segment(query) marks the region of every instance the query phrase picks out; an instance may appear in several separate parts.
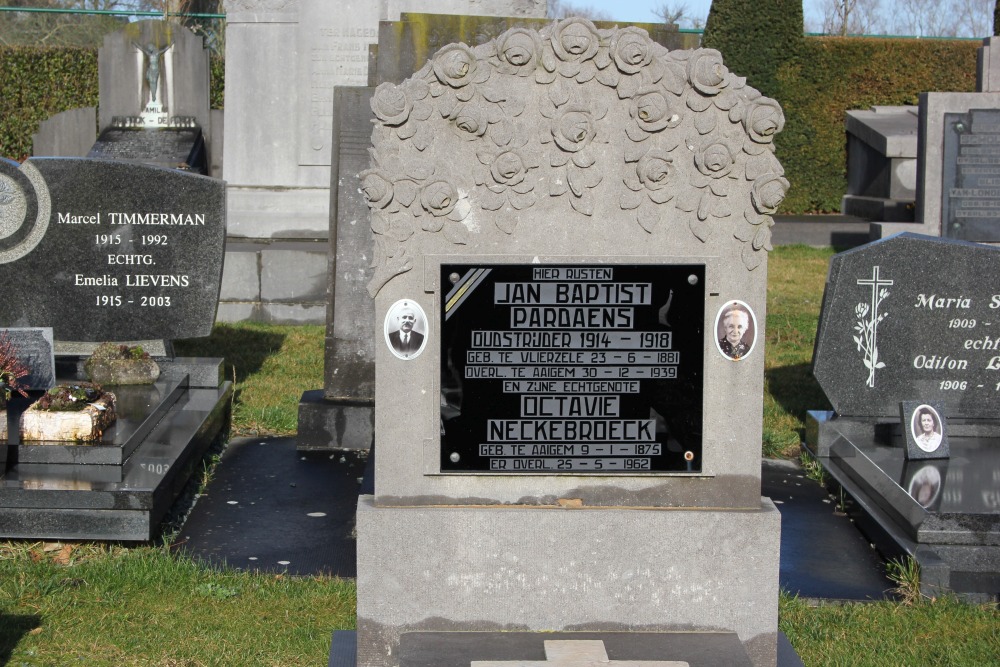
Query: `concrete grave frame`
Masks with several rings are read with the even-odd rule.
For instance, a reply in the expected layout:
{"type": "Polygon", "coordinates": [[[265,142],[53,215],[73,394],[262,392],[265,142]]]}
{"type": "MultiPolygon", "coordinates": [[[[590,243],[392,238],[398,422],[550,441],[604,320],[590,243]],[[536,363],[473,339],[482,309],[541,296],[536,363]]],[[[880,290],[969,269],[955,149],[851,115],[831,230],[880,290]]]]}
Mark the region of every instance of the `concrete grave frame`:
{"type": "Polygon", "coordinates": [[[403,84],[382,83],[375,91],[372,167],[361,174],[375,240],[373,295],[378,326],[399,299],[415,299],[429,316],[429,343],[421,356],[403,362],[384,345],[376,345],[376,494],[360,499],[358,515],[358,665],[397,666],[399,635],[410,630],[704,630],[736,632],[755,665],[776,664],[779,513],[760,493],[760,448],[764,356],[761,350],[736,365],[715,350],[713,318],[723,303],[739,300],[758,313],[757,343],[765,341],[766,265],[773,214],[790,186],[774,154],[773,137],[785,123],[780,107],[727,70],[717,50],[666,50],[637,27],[598,29],[586,19],[569,18],[537,31],[514,27],[485,45],[447,45],[403,84]],[[704,465],[700,473],[585,475],[440,474],[440,265],[461,262],[492,264],[705,264],[705,281],[703,417],[704,465]]]}

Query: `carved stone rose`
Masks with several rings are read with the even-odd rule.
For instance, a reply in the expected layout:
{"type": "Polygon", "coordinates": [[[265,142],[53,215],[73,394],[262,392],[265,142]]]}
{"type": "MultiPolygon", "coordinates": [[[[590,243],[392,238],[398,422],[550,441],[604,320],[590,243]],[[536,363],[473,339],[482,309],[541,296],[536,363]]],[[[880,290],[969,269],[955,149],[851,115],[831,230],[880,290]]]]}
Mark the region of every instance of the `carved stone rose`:
{"type": "Polygon", "coordinates": [[[455,122],[455,127],[459,136],[468,140],[475,140],[484,135],[488,127],[489,122],[486,110],[481,106],[477,104],[466,104],[461,106],[456,115],[455,122]]]}
{"type": "Polygon", "coordinates": [[[433,61],[433,70],[439,81],[453,88],[460,88],[480,79],[476,76],[478,63],[475,55],[469,47],[463,44],[452,44],[441,49],[436,55],[433,61]]]}
{"type": "Polygon", "coordinates": [[[506,32],[497,39],[497,56],[502,65],[506,65],[507,72],[521,76],[526,76],[534,70],[538,54],[541,49],[541,41],[536,32],[521,28],[515,28],[506,32]]]}
{"type": "Polygon", "coordinates": [[[422,208],[433,216],[438,217],[446,216],[453,211],[459,200],[459,194],[451,183],[443,180],[437,180],[424,187],[420,195],[420,201],[422,208]]]}
{"type": "Polygon", "coordinates": [[[579,152],[588,145],[596,134],[594,121],[590,113],[586,111],[569,109],[557,120],[552,129],[552,135],[557,145],[563,150],[569,152],[579,152]]]}
{"type": "Polygon", "coordinates": [[[580,62],[595,57],[600,46],[600,37],[591,21],[581,18],[575,17],[567,19],[556,24],[552,32],[551,42],[556,56],[561,60],[567,62],[580,62]]]}
{"type": "Polygon", "coordinates": [[[375,170],[368,170],[361,173],[362,179],[362,191],[365,199],[371,208],[385,208],[393,200],[393,186],[392,182],[379,172],[375,170]]]}
{"type": "Polygon", "coordinates": [[[729,174],[734,165],[733,153],[724,142],[714,142],[695,155],[695,165],[703,175],[715,178],[721,178],[729,174]]]}
{"type": "Polygon", "coordinates": [[[639,128],[643,131],[649,133],[657,132],[668,127],[675,127],[681,122],[681,117],[676,111],[660,87],[653,86],[640,89],[632,99],[629,112],[639,128]]]}
{"type": "Polygon", "coordinates": [[[407,120],[412,109],[412,103],[401,86],[386,82],[379,85],[374,92],[371,102],[371,107],[377,118],[387,125],[398,126],[407,120]]]}
{"type": "Polygon", "coordinates": [[[723,63],[721,55],[718,51],[710,49],[699,49],[691,58],[689,62],[688,75],[692,86],[701,94],[710,96],[716,95],[729,85],[728,70],[723,63]]]}
{"type": "Polygon", "coordinates": [[[751,140],[759,144],[771,143],[775,134],[781,131],[785,121],[782,110],[775,100],[762,97],[749,104],[743,116],[743,124],[746,131],[751,140]]]}
{"type": "Polygon", "coordinates": [[[751,193],[751,198],[755,209],[762,214],[773,214],[784,199],[789,187],[789,181],[780,174],[767,174],[753,181],[751,193]]]}
{"type": "Polygon", "coordinates": [[[618,69],[622,72],[628,74],[635,74],[652,62],[653,54],[652,43],[645,30],[634,27],[627,27],[617,32],[610,42],[610,52],[618,69]]]}

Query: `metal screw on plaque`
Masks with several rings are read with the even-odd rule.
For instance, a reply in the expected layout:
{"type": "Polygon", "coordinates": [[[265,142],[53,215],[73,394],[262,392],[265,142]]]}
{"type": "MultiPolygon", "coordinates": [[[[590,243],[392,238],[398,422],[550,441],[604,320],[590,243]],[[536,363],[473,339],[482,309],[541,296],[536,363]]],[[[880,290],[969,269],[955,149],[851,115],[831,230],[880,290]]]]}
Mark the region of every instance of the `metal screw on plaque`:
{"type": "Polygon", "coordinates": [[[691,451],[686,451],[684,454],[684,459],[689,462],[693,461],[694,457],[694,453],[691,451]]]}
{"type": "Polygon", "coordinates": [[[690,285],[696,285],[698,282],[698,277],[693,274],[688,276],[688,281],[690,285]]]}
{"type": "Polygon", "coordinates": [[[955,124],[955,130],[960,133],[965,131],[965,125],[961,122],[959,122],[955,124]]]}
{"type": "Polygon", "coordinates": [[[456,452],[452,452],[449,457],[452,463],[458,463],[460,459],[460,455],[456,452]]]}
{"type": "Polygon", "coordinates": [[[456,272],[454,272],[449,275],[449,279],[452,284],[456,284],[460,278],[460,275],[456,272]]]}

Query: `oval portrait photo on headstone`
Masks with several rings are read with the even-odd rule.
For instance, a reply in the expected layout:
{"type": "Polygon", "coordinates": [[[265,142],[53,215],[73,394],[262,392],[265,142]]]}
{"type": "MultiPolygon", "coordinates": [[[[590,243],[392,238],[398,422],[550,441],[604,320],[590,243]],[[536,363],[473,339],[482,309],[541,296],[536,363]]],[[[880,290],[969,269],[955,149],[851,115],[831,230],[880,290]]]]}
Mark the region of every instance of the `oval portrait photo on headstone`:
{"type": "Polygon", "coordinates": [[[395,302],[389,309],[384,320],[384,333],[386,344],[390,350],[397,358],[407,360],[415,358],[420,355],[426,346],[428,329],[426,316],[420,305],[412,299],[404,299],[395,302]]]}
{"type": "Polygon", "coordinates": [[[942,420],[937,410],[930,405],[924,404],[917,407],[914,411],[911,420],[911,432],[915,443],[922,451],[930,453],[937,451],[941,447],[943,435],[942,420]]]}
{"type": "Polygon", "coordinates": [[[718,311],[715,322],[716,340],[717,348],[722,355],[728,359],[735,361],[741,360],[749,356],[755,346],[757,326],[756,318],[752,309],[744,301],[734,300],[728,302],[718,311]]]}

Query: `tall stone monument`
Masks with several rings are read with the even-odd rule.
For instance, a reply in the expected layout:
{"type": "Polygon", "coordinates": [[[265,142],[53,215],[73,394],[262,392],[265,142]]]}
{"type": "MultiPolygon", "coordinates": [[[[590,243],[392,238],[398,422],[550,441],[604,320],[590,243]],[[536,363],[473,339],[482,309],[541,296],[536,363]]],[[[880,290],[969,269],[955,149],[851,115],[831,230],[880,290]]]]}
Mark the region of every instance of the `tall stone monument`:
{"type": "Polygon", "coordinates": [[[368,84],[369,46],[377,41],[380,20],[399,20],[401,12],[430,11],[441,14],[499,16],[544,17],[544,0],[250,0],[226,0],[226,154],[223,177],[228,182],[229,251],[220,319],[325,323],[328,279],[327,250],[331,192],[331,141],[335,86],[363,86],[368,84]]]}
{"type": "MultiPolygon", "coordinates": [[[[928,92],[920,94],[919,101],[914,222],[905,222],[903,217],[885,217],[886,221],[873,225],[872,238],[884,238],[897,232],[911,232],[977,242],[1000,242],[1000,190],[997,166],[1000,161],[1000,120],[1000,42],[992,37],[985,40],[978,53],[977,92],[928,92]]],[[[881,129],[887,134],[886,146],[896,146],[906,141],[905,136],[913,131],[911,121],[881,129]]],[[[906,198],[900,188],[896,188],[899,198],[906,198]]],[[[885,152],[887,158],[896,157],[885,152]]]]}
{"type": "MultiPolygon", "coordinates": [[[[371,167],[361,174],[375,240],[374,275],[368,287],[376,302],[375,494],[360,497],[358,512],[358,666],[420,665],[411,652],[450,651],[474,632],[566,632],[548,640],[594,640],[585,653],[617,659],[612,635],[623,632],[688,640],[690,645],[627,660],[689,661],[691,646],[720,656],[721,664],[776,664],[779,514],[759,493],[767,260],[773,213],[789,188],[771,141],[785,123],[780,107],[727,70],[716,50],[666,50],[637,27],[602,29],[575,17],[538,30],[513,28],[480,47],[451,43],[402,84],[382,83],[371,100],[376,117],[371,167]]],[[[541,660],[511,648],[507,654],[473,648],[471,660],[541,660]]]]}
{"type": "MultiPolygon", "coordinates": [[[[175,168],[192,153],[192,140],[188,137],[196,127],[200,154],[210,153],[213,120],[209,100],[209,55],[202,38],[180,24],[158,20],[144,20],[129,24],[122,30],[106,35],[98,56],[99,84],[99,115],[97,126],[102,132],[131,130],[134,138],[127,145],[116,149],[108,148],[99,157],[134,159],[175,168]],[[134,131],[144,128],[171,129],[170,133],[147,133],[140,135],[134,131]],[[188,149],[179,157],[167,156],[182,148],[188,149]]],[[[37,156],[83,157],[94,149],[95,108],[71,109],[43,122],[33,141],[33,154],[37,156]]],[[[222,141],[220,116],[218,139],[222,141]]],[[[221,143],[213,147],[221,154],[221,143]]],[[[203,155],[202,160],[207,162],[211,156],[203,155]]],[[[202,171],[211,176],[210,169],[202,171]]]]}

